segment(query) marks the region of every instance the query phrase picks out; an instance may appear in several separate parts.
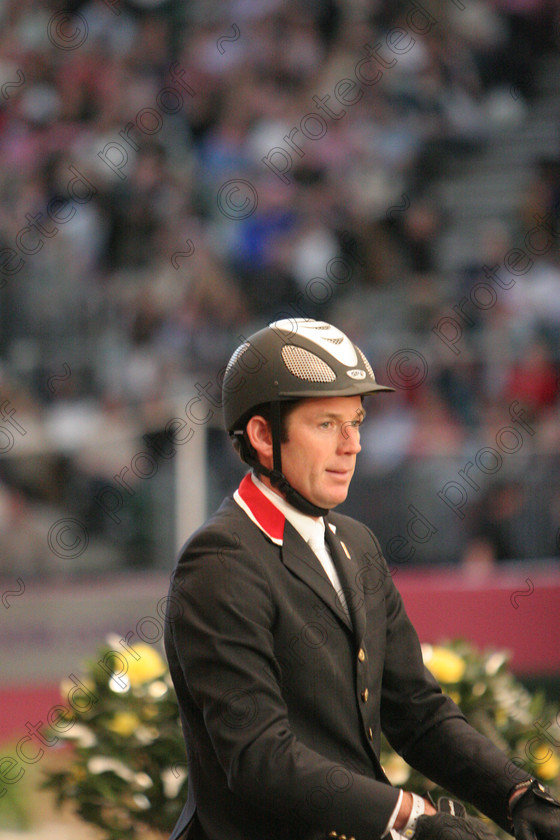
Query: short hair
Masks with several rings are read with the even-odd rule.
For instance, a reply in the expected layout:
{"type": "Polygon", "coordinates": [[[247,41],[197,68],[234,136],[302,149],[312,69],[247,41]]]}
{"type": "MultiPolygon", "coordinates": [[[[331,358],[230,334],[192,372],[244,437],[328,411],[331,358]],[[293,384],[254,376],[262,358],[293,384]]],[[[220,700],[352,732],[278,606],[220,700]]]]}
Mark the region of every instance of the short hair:
{"type": "MultiPolygon", "coordinates": [[[[271,404],[267,402],[258,405],[251,409],[239,424],[243,431],[242,435],[238,434],[232,435],[232,442],[234,447],[242,461],[246,461],[246,454],[258,461],[258,454],[250,442],[248,437],[246,428],[250,418],[256,415],[263,417],[270,427],[272,420],[271,404]]],[[[304,401],[302,397],[299,399],[289,400],[280,402],[280,440],[282,444],[288,442],[288,419],[290,415],[298,405],[304,401]]]]}

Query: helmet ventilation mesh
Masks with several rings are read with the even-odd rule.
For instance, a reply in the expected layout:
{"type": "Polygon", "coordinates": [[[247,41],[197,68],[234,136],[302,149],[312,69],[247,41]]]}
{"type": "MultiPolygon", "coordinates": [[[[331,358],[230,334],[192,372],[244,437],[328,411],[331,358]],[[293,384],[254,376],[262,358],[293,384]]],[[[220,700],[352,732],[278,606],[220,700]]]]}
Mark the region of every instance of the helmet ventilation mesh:
{"type": "Polygon", "coordinates": [[[238,360],[246,351],[250,346],[249,342],[245,342],[245,343],[239,346],[234,353],[231,358],[227,366],[224,375],[224,379],[225,377],[233,366],[238,360]]]}
{"type": "Polygon", "coordinates": [[[336,374],[326,363],[312,353],[302,348],[292,345],[284,345],[281,352],[283,361],[287,368],[292,374],[300,379],[312,382],[332,382],[336,380],[336,374]]]}
{"type": "Polygon", "coordinates": [[[356,348],[362,360],[364,366],[369,376],[375,381],[375,376],[372,368],[367,359],[363,353],[359,348],[356,348]]]}

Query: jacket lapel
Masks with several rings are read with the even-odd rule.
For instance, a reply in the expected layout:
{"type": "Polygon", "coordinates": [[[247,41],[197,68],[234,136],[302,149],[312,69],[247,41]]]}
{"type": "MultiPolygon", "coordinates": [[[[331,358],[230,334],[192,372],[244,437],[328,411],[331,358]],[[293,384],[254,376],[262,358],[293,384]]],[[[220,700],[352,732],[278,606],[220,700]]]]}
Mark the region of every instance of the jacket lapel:
{"type": "MultiPolygon", "coordinates": [[[[349,629],[353,629],[352,622],[343,607],[331,582],[315,554],[292,525],[286,520],[284,530],[284,539],[282,549],[282,561],[287,568],[310,587],[327,605],[333,612],[349,629]]],[[[338,564],[335,558],[335,563],[338,569],[338,564]]]]}
{"type": "Polygon", "coordinates": [[[357,642],[361,644],[366,628],[366,618],[363,594],[360,590],[358,583],[358,566],[349,549],[343,541],[336,535],[335,529],[326,518],[325,537],[341,581],[345,598],[352,620],[353,627],[357,642]]]}
{"type": "Polygon", "coordinates": [[[349,616],[318,558],[310,547],[277,507],[256,487],[249,473],[243,478],[233,498],[259,529],[264,532],[268,539],[280,547],[283,564],[310,587],[348,628],[356,633],[361,625],[353,613],[357,596],[352,588],[352,574],[356,575],[351,559],[346,559],[338,540],[330,540],[328,519],[325,530],[330,550],[344,590],[349,592],[346,596],[351,615],[349,616]]]}

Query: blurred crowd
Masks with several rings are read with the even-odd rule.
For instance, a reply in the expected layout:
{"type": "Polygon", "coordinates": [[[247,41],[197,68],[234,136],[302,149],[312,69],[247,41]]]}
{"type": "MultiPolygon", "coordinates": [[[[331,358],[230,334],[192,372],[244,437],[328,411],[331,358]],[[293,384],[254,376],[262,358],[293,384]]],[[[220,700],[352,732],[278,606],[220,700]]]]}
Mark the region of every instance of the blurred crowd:
{"type": "MultiPolygon", "coordinates": [[[[559,49],[560,27],[555,0],[147,0],[68,0],[64,3],[3,0],[0,13],[0,388],[22,417],[85,417],[92,405],[114,423],[132,413],[141,426],[157,403],[196,379],[213,382],[240,338],[273,318],[307,316],[330,320],[353,336],[370,357],[379,379],[396,385],[396,395],[373,406],[364,432],[363,478],[383,483],[412,459],[457,455],[486,446],[509,421],[508,406],[517,399],[534,431],[526,446],[556,459],[560,450],[560,156],[533,160],[524,197],[510,217],[481,225],[479,248],[451,271],[442,265],[440,243],[448,223],[433,187],[488,145],[508,114],[538,97],[537,60],[559,49]]],[[[515,487],[489,486],[490,499],[470,514],[467,558],[514,559],[520,544],[508,544],[497,524],[506,513],[517,516],[528,495],[517,477],[515,487]]],[[[45,489],[4,461],[0,478],[0,518],[5,525],[25,522],[28,499],[60,503],[51,479],[45,489]]],[[[550,487],[548,517],[559,510],[560,488],[550,487]]],[[[111,481],[111,466],[97,467],[96,481],[111,481]]]]}

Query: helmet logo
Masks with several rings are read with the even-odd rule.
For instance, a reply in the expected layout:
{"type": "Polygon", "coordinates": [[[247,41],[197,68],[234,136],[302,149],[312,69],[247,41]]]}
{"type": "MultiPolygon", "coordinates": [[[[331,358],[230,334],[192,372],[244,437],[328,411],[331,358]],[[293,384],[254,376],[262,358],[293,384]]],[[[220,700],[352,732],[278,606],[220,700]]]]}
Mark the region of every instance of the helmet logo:
{"type": "Polygon", "coordinates": [[[346,371],[346,374],[351,378],[357,380],[361,380],[366,378],[366,372],[361,369],[351,369],[346,371]]]}

